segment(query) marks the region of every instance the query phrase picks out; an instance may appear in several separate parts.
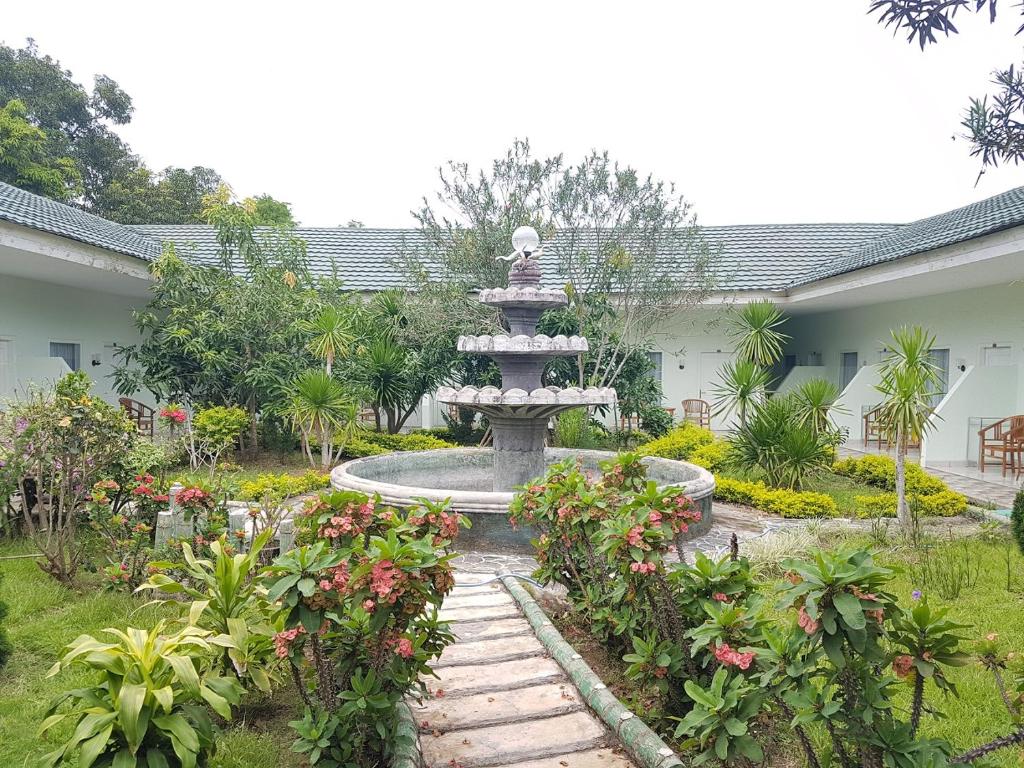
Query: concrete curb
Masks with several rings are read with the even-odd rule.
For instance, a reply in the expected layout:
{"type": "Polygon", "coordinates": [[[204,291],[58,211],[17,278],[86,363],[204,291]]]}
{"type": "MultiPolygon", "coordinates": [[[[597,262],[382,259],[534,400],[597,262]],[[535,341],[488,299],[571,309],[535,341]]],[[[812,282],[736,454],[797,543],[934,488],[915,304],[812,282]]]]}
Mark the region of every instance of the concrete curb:
{"type": "Polygon", "coordinates": [[[422,768],[423,762],[419,744],[419,735],[418,728],[410,708],[405,701],[401,701],[397,706],[396,714],[398,722],[395,735],[411,737],[411,743],[401,744],[397,747],[391,761],[391,768],[422,768]]]}
{"type": "Polygon", "coordinates": [[[509,572],[498,574],[503,584],[520,606],[539,640],[575,684],[586,703],[617,735],[633,759],[643,768],[667,768],[684,765],[680,758],[638,717],[633,714],[605,685],[575,650],[564,639],[534,599],[509,572]]]}

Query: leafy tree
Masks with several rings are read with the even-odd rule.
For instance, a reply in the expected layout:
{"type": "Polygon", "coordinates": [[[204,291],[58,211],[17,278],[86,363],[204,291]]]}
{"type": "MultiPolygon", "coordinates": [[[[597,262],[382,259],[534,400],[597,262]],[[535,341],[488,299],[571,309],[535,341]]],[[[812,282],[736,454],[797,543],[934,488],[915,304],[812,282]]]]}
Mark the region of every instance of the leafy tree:
{"type": "Polygon", "coordinates": [[[0,180],[38,194],[61,200],[73,196],[80,189],[81,177],[73,160],[68,157],[51,157],[46,150],[46,135],[42,130],[27,121],[25,106],[21,101],[11,100],[0,111],[0,180]]]}
{"type": "Polygon", "coordinates": [[[247,198],[245,202],[253,206],[257,224],[264,226],[271,226],[291,228],[298,225],[294,218],[289,203],[278,201],[266,193],[252,198],[247,198]]]}
{"type": "Polygon", "coordinates": [[[231,201],[226,187],[206,199],[205,219],[217,227],[222,262],[219,267],[195,265],[183,260],[172,243],[152,267],[154,279],[150,304],[135,313],[135,323],[146,338],[139,344],[121,348],[114,375],[118,392],[129,393],[145,388],[161,399],[188,400],[217,405],[241,404],[250,415],[250,447],[256,447],[257,415],[280,398],[284,387],[315,362],[305,349],[309,339],[299,323],[339,297],[339,287],[330,281],[315,281],[308,273],[304,243],[286,229],[257,230],[254,206],[231,201]]]}
{"type": "Polygon", "coordinates": [[[935,340],[935,336],[918,325],[892,330],[888,356],[881,365],[880,382],[876,387],[883,397],[877,419],[882,430],[896,441],[896,473],[897,515],[900,525],[909,530],[912,524],[906,491],[906,459],[909,442],[920,439],[932,427],[932,396],[941,386],[939,371],[929,355],[935,340]]]}
{"type": "Polygon", "coordinates": [[[335,445],[340,449],[354,435],[358,422],[358,403],[339,381],[332,378],[329,373],[318,369],[310,369],[299,375],[290,387],[290,397],[284,409],[301,435],[303,447],[311,465],[315,465],[311,446],[314,441],[320,445],[320,468],[327,471],[335,458],[335,445]]]}
{"type": "Polygon", "coordinates": [[[159,173],[155,173],[140,165],[114,179],[96,195],[96,207],[107,217],[124,224],[194,224],[203,222],[203,201],[205,197],[217,191],[223,183],[218,173],[211,168],[197,167],[187,169],[170,167],[159,173]]]}
{"type": "MultiPolygon", "coordinates": [[[[988,96],[971,99],[961,124],[967,131],[966,136],[971,142],[971,155],[981,157],[982,173],[989,166],[995,167],[1001,162],[1019,164],[1024,158],[1024,75],[1011,63],[1007,68],[994,70],[992,84],[999,88],[990,101],[988,96]]],[[[958,13],[987,13],[990,22],[995,22],[997,13],[997,0],[871,0],[870,12],[878,14],[880,23],[906,33],[908,43],[917,43],[923,51],[928,44],[937,44],[940,38],[959,33],[954,21],[958,13]]],[[[1017,3],[1022,9],[1020,13],[1024,16],[1024,5],[1017,3]]],[[[1024,23],[1015,32],[1024,31],[1024,23]]]]}

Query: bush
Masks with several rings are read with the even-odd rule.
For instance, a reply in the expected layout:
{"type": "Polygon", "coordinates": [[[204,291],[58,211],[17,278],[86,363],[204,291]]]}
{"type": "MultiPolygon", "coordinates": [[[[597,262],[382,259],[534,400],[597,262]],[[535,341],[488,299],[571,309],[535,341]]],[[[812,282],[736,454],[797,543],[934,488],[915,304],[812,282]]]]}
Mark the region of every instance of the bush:
{"type": "Polygon", "coordinates": [[[294,496],[327,488],[331,482],[329,474],[310,470],[299,476],[286,473],[278,474],[264,473],[257,476],[255,480],[245,481],[240,484],[238,499],[245,501],[261,501],[269,496],[270,499],[279,501],[294,496]]]}
{"type": "Polygon", "coordinates": [[[833,517],[838,514],[838,508],[833,498],[825,494],[813,492],[803,492],[768,488],[763,482],[748,482],[725,477],[717,477],[714,498],[724,501],[749,506],[787,518],[833,517]]]}
{"type": "Polygon", "coordinates": [[[700,447],[715,442],[715,435],[709,430],[690,423],[685,423],[672,430],[662,437],[653,440],[640,447],[638,453],[643,456],[655,456],[669,459],[685,461],[690,459],[691,455],[700,447]]]}
{"type": "Polygon", "coordinates": [[[285,627],[274,636],[275,654],[291,666],[303,699],[310,704],[303,719],[289,723],[299,734],[292,750],[304,754],[311,765],[365,767],[387,765],[392,747],[399,743],[397,707],[408,693],[418,697],[427,691],[422,679],[431,674],[429,664],[454,639],[446,624],[437,620],[437,609],[454,584],[451,547],[463,518],[440,505],[429,505],[402,513],[355,492],[337,492],[307,506],[299,522],[315,541],[281,555],[268,570],[267,600],[280,606],[278,619],[285,627]]]}
{"type": "MultiPolygon", "coordinates": [[[[895,491],[895,461],[890,457],[874,455],[866,455],[862,457],[852,457],[835,462],[832,469],[835,473],[857,479],[868,484],[890,491],[895,491]]],[[[907,462],[906,467],[906,491],[908,495],[929,495],[950,490],[941,480],[925,472],[919,465],[907,462]]]]}
{"type": "MultiPolygon", "coordinates": [[[[927,495],[911,494],[908,499],[910,504],[916,504],[921,515],[936,517],[953,517],[964,514],[967,509],[966,496],[947,490],[927,495]]],[[[855,496],[854,500],[857,505],[857,516],[863,518],[896,517],[897,498],[895,493],[885,493],[872,496],[855,496]]]]}
{"type": "Polygon", "coordinates": [[[689,461],[712,472],[717,472],[729,464],[731,445],[727,440],[716,439],[714,442],[702,445],[691,453],[689,461]]]}
{"type": "Polygon", "coordinates": [[[1022,553],[1024,553],[1024,489],[1016,494],[1011,515],[1011,528],[1014,536],[1022,553]]]}
{"type": "Polygon", "coordinates": [[[392,434],[366,430],[358,433],[355,439],[360,439],[389,451],[413,451],[449,448],[458,447],[454,444],[430,435],[414,432],[405,434],[401,433],[392,434]]]}
{"type": "Polygon", "coordinates": [[[672,427],[673,423],[672,417],[664,408],[657,405],[651,405],[641,409],[639,413],[640,426],[646,432],[656,437],[661,437],[667,434],[672,427]]]}
{"type": "Polygon", "coordinates": [[[206,765],[215,748],[215,726],[207,707],[226,720],[231,720],[232,706],[239,704],[242,688],[235,679],[210,673],[210,663],[220,650],[207,631],[190,625],[174,634],[165,634],[163,621],[151,629],[103,630],[114,639],[109,643],[83,634],[68,646],[50,674],[72,667],[82,668],[96,676],[93,684],[67,691],[52,704],[39,731],[43,733],[70,716],[77,726],[67,742],[41,759],[44,766],[66,765],[77,752],[79,764],[143,768],[147,766],[206,765]]]}

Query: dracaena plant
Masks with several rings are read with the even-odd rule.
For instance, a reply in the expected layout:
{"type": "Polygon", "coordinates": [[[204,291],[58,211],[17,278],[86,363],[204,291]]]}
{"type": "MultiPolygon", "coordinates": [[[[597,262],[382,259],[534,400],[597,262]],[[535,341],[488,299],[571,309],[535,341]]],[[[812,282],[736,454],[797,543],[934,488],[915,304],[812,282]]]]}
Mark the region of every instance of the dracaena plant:
{"type": "Polygon", "coordinates": [[[76,725],[70,738],[43,758],[43,765],[54,766],[76,758],[78,767],[107,766],[147,768],[173,766],[188,768],[205,764],[214,751],[216,729],[209,710],[230,721],[233,707],[239,703],[242,689],[236,678],[217,675],[210,667],[219,647],[231,641],[194,626],[187,626],[172,634],[164,634],[165,626],[162,621],[151,629],[103,630],[114,639],[110,643],[84,634],[67,646],[59,662],[49,671],[51,676],[70,668],[79,668],[95,675],[92,684],[63,693],[51,706],[40,729],[41,735],[68,718],[76,725]]]}
{"type": "Polygon", "coordinates": [[[254,537],[251,548],[246,552],[233,552],[223,537],[210,543],[213,559],[197,558],[187,543],[182,544],[183,564],[164,562],[150,562],[150,569],[156,571],[137,591],[152,590],[171,595],[183,594],[193,599],[187,606],[189,623],[230,638],[232,643],[223,647],[219,655],[218,668],[224,674],[234,674],[247,686],[250,682],[264,692],[269,692],[275,675],[272,637],[275,631],[271,622],[271,608],[265,596],[265,590],[257,577],[261,569],[260,555],[270,540],[273,531],[267,529],[254,537]],[[172,567],[183,574],[180,581],[161,571],[172,567]]]}

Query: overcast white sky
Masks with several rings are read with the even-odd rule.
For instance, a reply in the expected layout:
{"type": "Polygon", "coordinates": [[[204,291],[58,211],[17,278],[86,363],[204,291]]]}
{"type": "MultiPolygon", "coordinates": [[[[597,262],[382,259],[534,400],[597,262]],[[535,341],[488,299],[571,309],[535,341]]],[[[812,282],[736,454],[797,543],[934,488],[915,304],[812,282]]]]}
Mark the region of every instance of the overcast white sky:
{"type": "Polygon", "coordinates": [[[987,93],[990,70],[1022,59],[1024,36],[1015,39],[1016,8],[1004,7],[1000,24],[963,15],[960,35],[922,52],[887,32],[865,13],[869,0],[682,0],[678,2],[287,2],[51,2],[4,3],[0,39],[18,47],[28,35],[90,87],[94,73],[112,76],[134,98],[135,118],[120,132],[151,167],[207,165],[219,171],[241,196],[265,192],[290,202],[303,225],[334,226],[355,218],[371,226],[412,226],[409,210],[437,187],[436,167],[453,158],[478,166],[503,153],[514,137],[528,137],[539,154],[561,152],[574,161],[591,148],[608,149],[615,159],[677,184],[705,224],[823,221],[904,221],[940,212],[1024,184],[1024,168],[990,170],[975,188],[978,166],[965,141],[952,139],[969,96],[987,93]]]}

